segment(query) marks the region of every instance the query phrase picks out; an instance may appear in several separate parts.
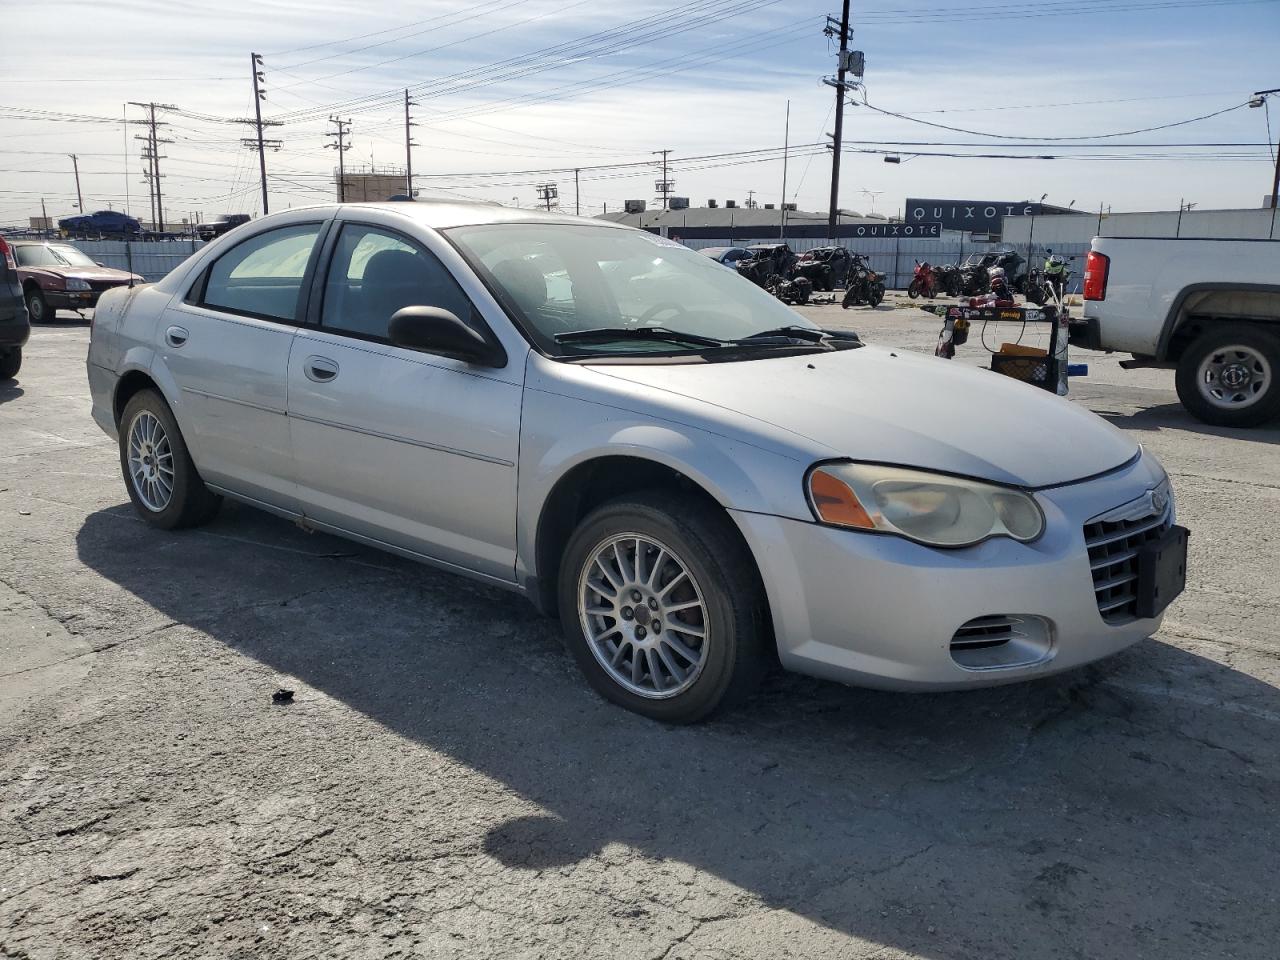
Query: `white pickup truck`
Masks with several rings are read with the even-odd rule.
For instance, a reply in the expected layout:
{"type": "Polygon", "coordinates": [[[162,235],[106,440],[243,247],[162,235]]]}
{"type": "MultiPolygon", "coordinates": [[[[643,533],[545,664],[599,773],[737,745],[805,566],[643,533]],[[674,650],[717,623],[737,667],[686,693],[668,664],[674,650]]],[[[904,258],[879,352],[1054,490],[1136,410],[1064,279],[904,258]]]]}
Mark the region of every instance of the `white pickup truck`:
{"type": "Polygon", "coordinates": [[[1124,367],[1153,366],[1176,369],[1176,390],[1184,407],[1199,420],[1218,425],[1253,426],[1280,416],[1280,240],[1149,239],[1100,237],[1093,239],[1083,279],[1084,321],[1072,330],[1072,343],[1094,349],[1131,352],[1134,360],[1121,362],[1124,367]]]}

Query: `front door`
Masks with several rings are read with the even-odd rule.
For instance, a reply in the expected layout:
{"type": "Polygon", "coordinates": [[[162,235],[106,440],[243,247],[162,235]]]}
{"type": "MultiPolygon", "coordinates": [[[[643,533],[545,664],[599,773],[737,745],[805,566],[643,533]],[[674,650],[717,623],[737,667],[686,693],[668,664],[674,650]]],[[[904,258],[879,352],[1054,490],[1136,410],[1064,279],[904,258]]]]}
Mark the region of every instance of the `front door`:
{"type": "Polygon", "coordinates": [[[482,328],[484,322],[458,283],[427,245],[387,226],[347,221],[334,241],[316,326],[300,329],[289,357],[288,402],[299,499],[305,515],[362,536],[505,581],[514,580],[516,475],[523,365],[512,363],[502,369],[484,368],[395,346],[387,339],[388,322],[399,308],[415,305],[439,306],[482,328]]]}
{"type": "Polygon", "coordinates": [[[195,463],[205,481],[282,510],[295,512],[296,501],[286,404],[286,378],[290,348],[301,317],[322,223],[310,222],[283,226],[250,236],[221,255],[201,275],[183,300],[175,299],[164,312],[156,332],[159,359],[180,389],[176,413],[195,463]]]}

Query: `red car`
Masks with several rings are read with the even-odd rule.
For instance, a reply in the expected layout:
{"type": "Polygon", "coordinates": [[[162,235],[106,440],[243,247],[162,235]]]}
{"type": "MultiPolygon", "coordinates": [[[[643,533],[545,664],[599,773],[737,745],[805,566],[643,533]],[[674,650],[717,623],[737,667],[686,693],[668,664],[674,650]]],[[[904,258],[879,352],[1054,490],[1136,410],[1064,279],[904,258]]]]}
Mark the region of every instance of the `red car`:
{"type": "Polygon", "coordinates": [[[55,241],[31,240],[9,240],[31,322],[53,320],[58,309],[82,310],[93,307],[103,291],[119,286],[144,282],[144,277],[124,271],[102,266],[70,244],[55,241]]]}

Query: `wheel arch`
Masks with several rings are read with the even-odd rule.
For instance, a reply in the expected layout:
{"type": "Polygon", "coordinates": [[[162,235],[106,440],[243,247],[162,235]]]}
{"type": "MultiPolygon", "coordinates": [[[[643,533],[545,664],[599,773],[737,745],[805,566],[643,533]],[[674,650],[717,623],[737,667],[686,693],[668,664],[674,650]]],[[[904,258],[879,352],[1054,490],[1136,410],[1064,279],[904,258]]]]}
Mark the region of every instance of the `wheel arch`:
{"type": "Polygon", "coordinates": [[[551,616],[557,615],[560,565],[565,546],[582,519],[597,506],[628,494],[642,491],[667,490],[699,502],[723,515],[758,577],[762,575],[754,554],[721,499],[699,479],[673,465],[633,452],[608,452],[577,462],[556,479],[542,503],[535,529],[533,568],[528,594],[540,611],[551,616]]]}
{"type": "Polygon", "coordinates": [[[1163,362],[1178,362],[1189,345],[1214,323],[1256,324],[1280,333],[1280,285],[1262,283],[1206,282],[1187,285],[1181,290],[1166,315],[1157,345],[1156,359],[1163,362]]]}

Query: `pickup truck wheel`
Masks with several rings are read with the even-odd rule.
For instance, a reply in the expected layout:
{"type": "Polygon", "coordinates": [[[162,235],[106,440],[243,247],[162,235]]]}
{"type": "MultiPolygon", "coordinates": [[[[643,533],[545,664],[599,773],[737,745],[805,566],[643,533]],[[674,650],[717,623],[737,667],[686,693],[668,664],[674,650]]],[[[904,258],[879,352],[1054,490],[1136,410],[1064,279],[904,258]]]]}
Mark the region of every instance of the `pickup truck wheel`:
{"type": "Polygon", "coordinates": [[[765,645],[768,629],[763,587],[749,553],[726,516],[713,508],[673,495],[654,491],[607,503],[589,514],[576,529],[563,555],[559,581],[559,606],[567,646],[591,685],[606,699],[652,719],[672,723],[694,723],[745,697],[754,688],[766,666],[765,645]]]}
{"type": "Polygon", "coordinates": [[[200,525],[213,518],[222,500],[207,488],[197,472],[175,419],[163,397],[154,390],[142,390],[133,396],[127,403],[119,424],[120,461],[127,490],[136,510],[146,522],[160,529],[170,530],[200,525]]]}
{"type": "Polygon", "coordinates": [[[1209,330],[1190,344],[1180,358],[1175,381],[1178,395],[1185,408],[1198,419],[1209,424],[1225,426],[1255,426],[1280,416],[1280,339],[1266,330],[1247,324],[1229,324],[1209,330]]]}
{"type": "Polygon", "coordinates": [[[6,352],[0,353],[0,381],[10,380],[15,378],[20,369],[22,361],[22,348],[14,348],[6,352]]]}
{"type": "Polygon", "coordinates": [[[56,317],[56,310],[50,307],[42,292],[38,288],[33,288],[26,293],[26,303],[31,322],[36,323],[51,321],[56,317]]]}

